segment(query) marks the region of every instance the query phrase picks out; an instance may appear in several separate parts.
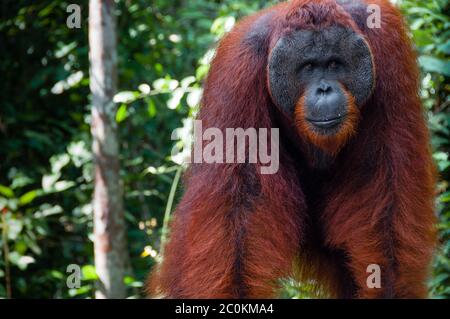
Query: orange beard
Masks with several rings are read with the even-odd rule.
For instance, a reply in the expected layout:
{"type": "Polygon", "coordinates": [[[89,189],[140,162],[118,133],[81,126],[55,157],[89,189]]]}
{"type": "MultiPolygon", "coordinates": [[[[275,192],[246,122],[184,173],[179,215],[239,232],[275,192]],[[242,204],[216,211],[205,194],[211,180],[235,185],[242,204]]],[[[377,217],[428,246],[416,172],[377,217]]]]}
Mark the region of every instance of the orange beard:
{"type": "Polygon", "coordinates": [[[313,125],[306,120],[305,107],[305,94],[298,101],[295,107],[295,123],[300,136],[306,140],[324,151],[331,156],[335,156],[345,144],[355,133],[359,118],[359,111],[355,104],[355,98],[346,89],[342,87],[343,91],[346,96],[348,103],[348,112],[344,122],[342,122],[338,128],[338,132],[332,135],[323,135],[315,131],[313,125]]]}

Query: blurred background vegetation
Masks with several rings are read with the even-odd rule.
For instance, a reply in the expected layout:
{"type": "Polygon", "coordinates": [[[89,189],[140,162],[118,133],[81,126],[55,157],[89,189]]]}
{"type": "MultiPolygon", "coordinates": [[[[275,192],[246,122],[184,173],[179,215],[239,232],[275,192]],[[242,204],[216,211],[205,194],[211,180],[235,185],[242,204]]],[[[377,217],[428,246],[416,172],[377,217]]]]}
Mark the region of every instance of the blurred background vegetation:
{"type": "MultiPolygon", "coordinates": [[[[91,298],[96,275],[93,262],[92,225],[92,162],[90,128],[90,103],[87,28],[88,0],[76,1],[82,7],[82,29],[69,29],[66,25],[68,1],[3,0],[0,4],[0,93],[2,100],[0,107],[0,208],[1,214],[0,297],[6,297],[6,281],[10,281],[13,298],[91,298]],[[82,265],[83,281],[80,289],[68,289],[66,285],[66,267],[70,264],[82,265]],[[6,270],[6,261],[10,266],[10,274],[6,270]]],[[[186,131],[197,110],[203,81],[216,43],[240,18],[279,1],[243,0],[116,0],[118,23],[119,91],[115,99],[119,106],[116,116],[121,144],[121,173],[125,188],[125,204],[131,265],[126,280],[129,297],[138,298],[143,296],[141,288],[148,272],[159,258],[163,222],[175,205],[181,192],[176,182],[180,170],[179,159],[170,156],[173,146],[188,143],[186,131]],[[177,140],[171,140],[171,134],[177,129],[177,140]]],[[[437,186],[439,195],[436,201],[441,245],[433,267],[433,276],[429,282],[431,298],[450,298],[450,199],[449,184],[450,118],[449,103],[450,51],[449,4],[447,0],[397,0],[411,28],[411,36],[418,50],[422,77],[420,93],[432,135],[432,147],[441,178],[437,186]]],[[[309,296],[308,284],[301,287],[287,280],[284,298],[309,296]]]]}

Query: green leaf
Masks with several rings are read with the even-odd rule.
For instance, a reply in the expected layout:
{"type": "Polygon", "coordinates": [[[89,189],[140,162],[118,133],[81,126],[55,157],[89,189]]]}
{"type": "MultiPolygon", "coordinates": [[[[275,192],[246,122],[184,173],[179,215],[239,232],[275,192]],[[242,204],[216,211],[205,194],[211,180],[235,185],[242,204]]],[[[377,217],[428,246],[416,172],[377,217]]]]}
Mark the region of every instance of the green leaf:
{"type": "Polygon", "coordinates": [[[21,256],[18,261],[17,266],[20,268],[18,269],[25,270],[28,266],[30,264],[35,263],[35,258],[31,256],[21,256]]]}
{"type": "Polygon", "coordinates": [[[93,265],[86,265],[82,267],[82,274],[83,280],[97,280],[98,278],[95,268],[93,265]]]}
{"type": "Polygon", "coordinates": [[[69,294],[72,298],[73,297],[81,295],[88,293],[92,290],[92,286],[91,288],[90,285],[86,285],[76,289],[69,289],[69,294]]]}
{"type": "Polygon", "coordinates": [[[447,153],[443,152],[437,152],[433,154],[433,157],[436,161],[441,172],[447,169],[450,165],[449,156],[447,153]]]}
{"type": "Polygon", "coordinates": [[[450,40],[447,40],[447,42],[438,46],[438,50],[448,55],[450,55],[450,40]]]}
{"type": "Polygon", "coordinates": [[[42,178],[42,187],[45,192],[50,192],[55,184],[61,176],[61,173],[59,172],[55,172],[55,173],[48,175],[44,175],[42,178]]]}
{"type": "Polygon", "coordinates": [[[16,251],[20,253],[21,254],[25,254],[28,248],[27,243],[23,240],[16,240],[14,246],[14,251],[16,251]]]}
{"type": "Polygon", "coordinates": [[[209,65],[202,65],[198,67],[196,71],[196,78],[199,80],[201,80],[206,77],[207,72],[208,74],[209,69],[209,65]]]}
{"type": "Polygon", "coordinates": [[[176,88],[172,94],[172,97],[168,100],[167,105],[168,108],[172,110],[177,108],[177,107],[180,103],[181,100],[184,95],[185,91],[183,88],[176,88]]]}
{"type": "Polygon", "coordinates": [[[37,190],[33,190],[26,193],[19,198],[19,205],[23,205],[22,206],[32,202],[37,196],[38,195],[38,191],[37,190]]]}
{"type": "Polygon", "coordinates": [[[14,252],[10,252],[9,257],[9,261],[13,264],[17,265],[21,256],[22,255],[17,252],[18,251],[12,251],[14,252]]]}
{"type": "Polygon", "coordinates": [[[156,116],[157,112],[156,106],[154,101],[152,100],[154,99],[149,99],[148,104],[148,114],[150,118],[152,118],[156,116]]]}
{"type": "Polygon", "coordinates": [[[55,270],[51,270],[50,273],[51,277],[52,277],[59,280],[63,280],[64,278],[64,274],[62,272],[55,270]]]}
{"type": "Polygon", "coordinates": [[[76,41],[74,41],[66,45],[62,45],[55,53],[55,57],[57,58],[61,58],[65,56],[78,46],[76,41]]]}
{"type": "Polygon", "coordinates": [[[419,57],[419,62],[421,66],[425,71],[430,72],[434,72],[448,76],[450,76],[450,61],[446,60],[443,60],[435,57],[429,56],[423,56],[419,57]]]}
{"type": "Polygon", "coordinates": [[[441,195],[440,197],[440,201],[444,203],[450,202],[450,191],[447,191],[447,192],[441,195]]]}
{"type": "Polygon", "coordinates": [[[134,278],[130,276],[126,276],[124,279],[124,282],[127,286],[135,288],[139,288],[143,287],[143,282],[139,281],[138,281],[134,278]]]}
{"type": "Polygon", "coordinates": [[[199,105],[201,98],[202,94],[202,90],[199,88],[197,88],[188,94],[187,98],[187,102],[188,106],[192,108],[198,105],[199,105]]]}
{"type": "Polygon", "coordinates": [[[8,221],[7,219],[8,238],[13,241],[14,241],[17,239],[23,228],[23,223],[21,220],[17,219],[9,219],[8,221]]]}
{"type": "Polygon", "coordinates": [[[21,270],[25,270],[28,266],[30,264],[35,262],[35,260],[33,257],[29,256],[23,256],[17,252],[15,251],[14,251],[10,253],[9,258],[10,262],[15,265],[21,270]]]}
{"type": "Polygon", "coordinates": [[[168,78],[161,78],[156,80],[152,83],[152,84],[155,89],[161,91],[168,90],[172,91],[176,89],[179,85],[179,81],[168,78]]]}
{"type": "Polygon", "coordinates": [[[14,189],[21,188],[30,184],[34,183],[34,180],[26,175],[18,174],[15,176],[14,177],[10,186],[11,189],[14,189]]]}
{"type": "Polygon", "coordinates": [[[195,76],[187,76],[189,77],[185,77],[181,82],[181,87],[184,88],[188,88],[191,84],[196,82],[196,80],[195,76]]]}
{"type": "Polygon", "coordinates": [[[432,280],[433,285],[436,285],[441,283],[450,277],[450,274],[445,273],[441,273],[443,274],[440,274],[434,277],[432,280]]]}
{"type": "Polygon", "coordinates": [[[425,46],[433,43],[433,40],[429,30],[414,30],[413,33],[413,38],[416,45],[421,46],[425,46]]]}
{"type": "Polygon", "coordinates": [[[119,123],[125,120],[128,116],[127,105],[125,104],[121,104],[117,111],[116,116],[116,122],[119,123]]]}
{"type": "Polygon", "coordinates": [[[64,153],[65,154],[61,154],[53,156],[50,159],[52,170],[53,173],[57,173],[61,171],[63,167],[65,167],[70,161],[70,157],[68,154],[64,153]]]}
{"type": "Polygon", "coordinates": [[[61,192],[66,190],[76,185],[76,183],[72,181],[57,181],[54,186],[54,190],[57,192],[61,192]]]}
{"type": "Polygon", "coordinates": [[[147,83],[143,83],[139,85],[138,88],[142,93],[147,95],[151,93],[151,88],[147,83]]]}
{"type": "Polygon", "coordinates": [[[7,201],[7,205],[5,206],[8,206],[11,211],[13,211],[17,210],[18,206],[18,199],[16,198],[12,198],[7,201]]]}
{"type": "Polygon", "coordinates": [[[4,195],[5,197],[10,198],[14,197],[14,193],[12,189],[3,185],[0,184],[0,194],[4,195]]]}
{"type": "Polygon", "coordinates": [[[113,101],[116,103],[130,103],[135,101],[139,95],[139,93],[138,92],[128,91],[123,91],[118,93],[114,96],[113,101]]]}

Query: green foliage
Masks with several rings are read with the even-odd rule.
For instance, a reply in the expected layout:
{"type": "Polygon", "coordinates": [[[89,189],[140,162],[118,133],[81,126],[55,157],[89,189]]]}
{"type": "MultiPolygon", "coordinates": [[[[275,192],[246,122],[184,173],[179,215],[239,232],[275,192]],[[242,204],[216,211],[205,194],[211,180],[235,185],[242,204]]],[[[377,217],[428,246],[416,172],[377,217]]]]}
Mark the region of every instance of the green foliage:
{"type": "Polygon", "coordinates": [[[449,158],[450,144],[450,115],[449,108],[450,102],[449,95],[450,87],[449,83],[450,71],[450,19],[447,13],[450,8],[448,0],[419,1],[405,0],[401,2],[401,7],[409,23],[412,37],[419,53],[419,64],[422,70],[422,85],[420,93],[427,112],[430,129],[432,133],[432,144],[434,152],[433,156],[436,161],[440,176],[438,187],[440,195],[437,200],[437,213],[439,217],[440,242],[439,251],[434,265],[433,276],[430,282],[430,295],[435,298],[450,298],[450,192],[449,188],[450,172],[450,162],[449,158]]]}
{"type": "MultiPolygon", "coordinates": [[[[0,251],[0,297],[7,296],[6,277],[11,278],[12,297],[77,298],[92,298],[96,277],[93,258],[91,197],[93,180],[90,129],[89,66],[87,40],[88,0],[77,1],[82,7],[82,29],[69,29],[66,25],[68,1],[7,0],[0,14],[0,71],[2,75],[0,119],[0,210],[2,215],[0,251]],[[79,264],[82,270],[82,280],[80,289],[69,289],[66,285],[68,264],[79,264]]],[[[161,243],[167,230],[167,219],[181,192],[178,182],[182,153],[178,156],[171,156],[172,147],[187,149],[191,143],[189,134],[202,92],[202,83],[207,73],[215,44],[240,18],[279,1],[207,0],[184,1],[180,0],[132,1],[116,0],[118,23],[119,91],[115,97],[119,107],[116,115],[121,143],[121,173],[125,189],[125,204],[131,262],[125,282],[129,288],[129,297],[142,297],[141,288],[148,272],[160,258],[161,243]]],[[[411,34],[418,48],[423,76],[421,94],[429,119],[435,158],[442,178],[439,184],[438,212],[440,219],[441,248],[435,264],[430,290],[434,297],[447,299],[450,295],[449,242],[450,226],[449,159],[450,121],[448,91],[450,39],[447,1],[437,0],[425,2],[409,0],[400,2],[411,26],[411,34]]],[[[311,297],[311,286],[286,280],[283,297],[311,297]]]]}

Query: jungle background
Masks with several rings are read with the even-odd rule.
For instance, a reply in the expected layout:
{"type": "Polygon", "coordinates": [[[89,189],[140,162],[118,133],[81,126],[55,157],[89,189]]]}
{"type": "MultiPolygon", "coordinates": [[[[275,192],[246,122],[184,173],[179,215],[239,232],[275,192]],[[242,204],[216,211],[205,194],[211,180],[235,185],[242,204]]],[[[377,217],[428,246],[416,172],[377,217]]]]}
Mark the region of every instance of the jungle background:
{"type": "MultiPolygon", "coordinates": [[[[97,277],[93,260],[92,213],[93,169],[91,146],[88,41],[88,1],[62,1],[2,0],[0,4],[0,184],[1,237],[0,242],[0,298],[92,298],[97,277]],[[80,4],[82,11],[82,28],[72,30],[66,26],[67,6],[71,3],[80,4]],[[82,287],[69,289],[66,284],[67,268],[71,264],[81,265],[82,287]]],[[[179,159],[170,155],[175,144],[187,143],[186,129],[198,109],[202,85],[216,43],[240,18],[279,1],[241,0],[116,0],[119,90],[114,99],[118,107],[115,117],[118,127],[120,146],[121,177],[124,185],[129,263],[126,281],[128,298],[143,298],[142,286],[149,271],[160,258],[161,241],[167,228],[167,222],[182,192],[178,177],[182,170],[179,159]],[[171,134],[177,127],[179,140],[171,140],[171,134]]],[[[435,212],[439,217],[440,245],[429,284],[430,298],[450,298],[450,157],[450,110],[449,106],[450,48],[449,2],[445,0],[397,0],[410,26],[412,38],[417,48],[422,76],[420,93],[432,135],[433,155],[440,174],[435,212]]],[[[286,280],[283,296],[287,298],[309,298],[308,286],[286,280]]]]}

